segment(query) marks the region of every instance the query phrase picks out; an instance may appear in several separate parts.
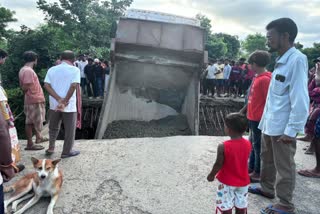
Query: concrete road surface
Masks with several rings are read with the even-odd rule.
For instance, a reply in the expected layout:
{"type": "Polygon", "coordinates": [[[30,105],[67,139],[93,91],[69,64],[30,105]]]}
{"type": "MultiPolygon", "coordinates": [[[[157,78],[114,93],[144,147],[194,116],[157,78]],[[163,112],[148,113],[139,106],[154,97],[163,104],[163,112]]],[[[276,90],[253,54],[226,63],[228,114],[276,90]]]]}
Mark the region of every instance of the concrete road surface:
{"type": "MultiPolygon", "coordinates": [[[[63,190],[54,210],[55,214],[75,214],[82,213],[103,214],[206,214],[215,213],[214,201],[217,182],[207,183],[206,177],[210,170],[215,159],[217,144],[228,138],[222,137],[191,136],[193,137],[150,138],[107,140],[85,140],[77,141],[75,147],[81,151],[81,155],[76,157],[62,160],[60,166],[64,174],[63,190]]],[[[320,179],[305,178],[298,175],[294,201],[296,205],[298,214],[318,214],[320,206],[320,179]]],[[[303,154],[303,148],[309,144],[302,142],[298,142],[296,160],[298,169],[314,167],[316,157],[303,154]]],[[[275,201],[265,199],[254,195],[249,195],[249,214],[258,214],[260,209],[275,201]]],[[[27,168],[22,174],[33,171],[30,157],[45,158],[44,151],[31,152],[22,151],[22,158],[27,168]]],[[[50,199],[44,199],[25,213],[29,214],[45,214],[50,199]]],[[[60,156],[62,142],[58,142],[54,159],[60,156]]],[[[23,149],[26,142],[22,142],[23,149]]]]}

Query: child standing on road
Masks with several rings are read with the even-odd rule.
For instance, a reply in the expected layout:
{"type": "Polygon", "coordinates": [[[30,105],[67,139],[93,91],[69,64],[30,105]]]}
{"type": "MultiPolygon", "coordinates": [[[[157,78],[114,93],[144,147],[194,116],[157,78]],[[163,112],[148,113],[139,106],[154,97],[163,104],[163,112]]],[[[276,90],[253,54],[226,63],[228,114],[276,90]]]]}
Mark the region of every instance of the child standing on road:
{"type": "Polygon", "coordinates": [[[215,163],[207,179],[211,183],[216,177],[218,181],[218,188],[216,198],[216,214],[219,210],[223,214],[231,214],[234,206],[236,209],[236,214],[246,214],[248,202],[247,200],[248,194],[248,189],[250,182],[248,171],[248,160],[251,150],[251,142],[242,137],[243,133],[246,131],[248,123],[245,115],[238,113],[231,113],[225,117],[225,133],[232,138],[218,145],[217,158],[215,163]]]}

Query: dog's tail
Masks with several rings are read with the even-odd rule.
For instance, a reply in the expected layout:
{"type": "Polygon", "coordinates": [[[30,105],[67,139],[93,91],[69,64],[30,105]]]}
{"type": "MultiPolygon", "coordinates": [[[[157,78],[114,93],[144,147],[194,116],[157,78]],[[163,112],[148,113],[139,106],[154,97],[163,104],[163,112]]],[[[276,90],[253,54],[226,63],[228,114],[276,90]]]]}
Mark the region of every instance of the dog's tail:
{"type": "Polygon", "coordinates": [[[5,186],[3,190],[4,193],[13,192],[15,189],[13,185],[9,185],[11,186],[5,186]]]}

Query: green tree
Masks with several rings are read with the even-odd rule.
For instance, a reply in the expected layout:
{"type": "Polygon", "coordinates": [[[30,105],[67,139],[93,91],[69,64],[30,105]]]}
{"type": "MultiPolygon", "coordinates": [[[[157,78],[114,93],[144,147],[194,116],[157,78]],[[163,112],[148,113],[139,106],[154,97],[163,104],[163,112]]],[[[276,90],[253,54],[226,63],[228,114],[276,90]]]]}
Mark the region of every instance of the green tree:
{"type": "Polygon", "coordinates": [[[308,58],[309,68],[314,67],[314,63],[313,60],[314,60],[320,56],[320,43],[315,43],[314,42],[313,47],[307,48],[302,49],[302,51],[308,58]]]}
{"type": "Polygon", "coordinates": [[[240,42],[237,36],[233,36],[228,34],[223,33],[219,33],[214,35],[218,38],[222,38],[223,42],[225,43],[227,47],[227,51],[224,57],[226,57],[230,59],[234,59],[238,58],[240,49],[240,42]]]}
{"type": "Polygon", "coordinates": [[[297,50],[302,50],[304,46],[299,42],[295,43],[294,44],[295,48],[299,49],[297,50]]]}
{"type": "Polygon", "coordinates": [[[218,37],[215,35],[211,35],[208,40],[208,41],[206,45],[206,49],[208,52],[208,57],[210,58],[217,59],[221,58],[225,56],[228,50],[227,48],[227,44],[223,41],[223,38],[219,37],[218,37]]]}
{"type": "Polygon", "coordinates": [[[5,8],[6,7],[0,7],[0,39],[1,41],[2,37],[6,37],[7,35],[6,26],[7,28],[8,23],[17,21],[18,20],[13,17],[15,13],[15,12],[5,8]]]}
{"type": "Polygon", "coordinates": [[[91,46],[107,48],[110,46],[111,36],[114,35],[115,28],[114,27],[116,21],[131,4],[133,0],[112,0],[108,1],[88,0],[59,0],[59,2],[49,3],[45,0],[38,0],[37,3],[39,9],[43,11],[46,16],[47,21],[57,27],[59,27],[72,36],[72,42],[81,50],[88,50],[91,46]]]}
{"type": "Polygon", "coordinates": [[[248,35],[242,43],[242,47],[245,51],[248,55],[256,50],[267,50],[266,43],[266,37],[259,33],[254,34],[248,35]]]}
{"type": "Polygon", "coordinates": [[[211,34],[211,27],[212,29],[211,21],[208,17],[199,13],[199,14],[196,15],[196,19],[200,20],[200,24],[202,28],[203,27],[206,31],[208,38],[211,34]]]}

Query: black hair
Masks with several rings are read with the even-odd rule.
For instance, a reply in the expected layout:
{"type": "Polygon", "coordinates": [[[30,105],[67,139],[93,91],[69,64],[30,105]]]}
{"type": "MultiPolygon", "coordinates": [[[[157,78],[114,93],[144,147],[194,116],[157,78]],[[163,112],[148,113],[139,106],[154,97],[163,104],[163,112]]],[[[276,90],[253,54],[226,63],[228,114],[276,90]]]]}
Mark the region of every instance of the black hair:
{"type": "Polygon", "coordinates": [[[5,51],[1,49],[0,50],[0,58],[2,59],[7,57],[8,55],[9,54],[5,51]]]}
{"type": "Polygon", "coordinates": [[[242,134],[247,130],[248,125],[248,121],[245,115],[240,113],[231,113],[227,115],[225,119],[225,125],[231,130],[237,133],[242,134]]]}
{"type": "Polygon", "coordinates": [[[298,31],[297,25],[296,24],[292,19],[288,18],[280,18],[275,20],[274,20],[271,22],[266,26],[266,30],[274,29],[279,33],[288,33],[289,35],[289,42],[293,43],[297,35],[298,31]]]}
{"type": "Polygon", "coordinates": [[[35,52],[31,51],[27,51],[23,53],[23,59],[25,63],[32,62],[36,61],[38,57],[38,56],[35,52]]]}
{"type": "Polygon", "coordinates": [[[255,63],[260,67],[265,67],[269,64],[271,60],[271,56],[270,56],[269,52],[260,50],[256,50],[250,55],[248,60],[249,64],[251,64],[255,63]]]}
{"type": "Polygon", "coordinates": [[[75,59],[75,55],[74,52],[67,50],[61,53],[61,60],[74,60],[75,59]]]}
{"type": "Polygon", "coordinates": [[[93,62],[94,61],[93,58],[90,57],[86,60],[88,60],[89,63],[90,61],[93,62]]]}

